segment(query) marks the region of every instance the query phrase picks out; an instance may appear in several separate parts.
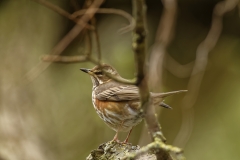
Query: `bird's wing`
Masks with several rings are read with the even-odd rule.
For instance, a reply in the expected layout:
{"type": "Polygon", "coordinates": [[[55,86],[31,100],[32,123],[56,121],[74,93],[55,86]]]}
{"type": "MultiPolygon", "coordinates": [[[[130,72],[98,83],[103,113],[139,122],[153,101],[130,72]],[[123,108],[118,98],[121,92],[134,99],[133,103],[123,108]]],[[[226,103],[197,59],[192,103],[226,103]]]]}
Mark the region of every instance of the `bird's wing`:
{"type": "Polygon", "coordinates": [[[139,91],[138,87],[131,85],[122,85],[118,86],[109,88],[104,91],[100,92],[101,93],[96,94],[96,98],[100,100],[117,101],[123,101],[134,100],[138,100],[139,98],[139,91]]]}

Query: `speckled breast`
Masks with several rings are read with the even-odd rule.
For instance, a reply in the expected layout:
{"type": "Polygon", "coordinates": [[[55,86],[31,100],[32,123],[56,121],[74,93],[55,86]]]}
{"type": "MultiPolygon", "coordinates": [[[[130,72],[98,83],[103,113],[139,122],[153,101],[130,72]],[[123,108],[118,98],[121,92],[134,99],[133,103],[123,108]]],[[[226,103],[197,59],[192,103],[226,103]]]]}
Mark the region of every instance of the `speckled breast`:
{"type": "Polygon", "coordinates": [[[126,101],[122,102],[108,101],[102,101],[98,100],[95,96],[94,92],[93,90],[92,97],[92,101],[95,109],[100,118],[111,128],[116,131],[120,131],[125,132],[129,131],[133,127],[140,123],[142,119],[142,115],[139,114],[140,107],[140,103],[137,101],[126,101]]]}

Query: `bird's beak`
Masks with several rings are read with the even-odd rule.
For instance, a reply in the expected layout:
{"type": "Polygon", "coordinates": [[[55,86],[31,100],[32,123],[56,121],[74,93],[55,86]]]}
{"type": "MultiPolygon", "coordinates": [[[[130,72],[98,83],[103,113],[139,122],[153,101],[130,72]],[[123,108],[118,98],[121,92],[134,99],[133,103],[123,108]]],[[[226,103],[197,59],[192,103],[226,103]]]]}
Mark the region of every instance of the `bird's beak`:
{"type": "Polygon", "coordinates": [[[84,68],[80,68],[80,70],[84,72],[90,74],[88,73],[92,70],[84,68]]]}

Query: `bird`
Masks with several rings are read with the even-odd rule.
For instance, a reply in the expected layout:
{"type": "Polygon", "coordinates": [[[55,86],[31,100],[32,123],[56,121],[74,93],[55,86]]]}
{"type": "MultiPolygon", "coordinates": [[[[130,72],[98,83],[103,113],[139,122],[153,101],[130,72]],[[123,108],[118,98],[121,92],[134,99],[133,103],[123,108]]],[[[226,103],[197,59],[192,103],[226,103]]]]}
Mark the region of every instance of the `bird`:
{"type": "MultiPolygon", "coordinates": [[[[128,132],[126,139],[121,143],[127,143],[132,130],[134,126],[138,125],[142,120],[144,116],[141,111],[140,97],[139,92],[139,88],[135,85],[122,83],[110,77],[115,77],[119,79],[127,80],[120,76],[116,69],[111,66],[107,64],[101,64],[103,65],[98,65],[91,69],[80,68],[80,70],[90,75],[93,84],[92,91],[92,101],[94,108],[101,119],[112,129],[113,129],[116,133],[112,141],[119,142],[118,137],[118,132],[128,132]]],[[[175,91],[163,93],[154,93],[150,92],[150,96],[152,97],[154,105],[159,105],[165,108],[172,108],[163,102],[163,98],[175,94],[179,93],[186,92],[186,90],[178,90],[180,91],[175,91]]]]}

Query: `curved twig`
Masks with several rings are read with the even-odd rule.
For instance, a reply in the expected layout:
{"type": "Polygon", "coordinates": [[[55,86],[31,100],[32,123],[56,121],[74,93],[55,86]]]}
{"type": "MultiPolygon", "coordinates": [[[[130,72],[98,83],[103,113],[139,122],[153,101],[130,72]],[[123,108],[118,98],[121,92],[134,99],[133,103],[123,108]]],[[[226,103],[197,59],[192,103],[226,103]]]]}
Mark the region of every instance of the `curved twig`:
{"type": "Polygon", "coordinates": [[[79,20],[71,15],[71,14],[59,7],[47,1],[43,0],[31,0],[36,2],[40,4],[41,4],[46,7],[65,17],[73,21],[77,24],[83,26],[88,29],[94,30],[94,27],[82,21],[81,19],[79,20]]]}
{"type": "Polygon", "coordinates": [[[65,63],[76,63],[88,61],[88,60],[87,56],[83,55],[79,56],[67,56],[51,55],[46,55],[42,57],[42,60],[46,62],[50,62],[65,63]]]}
{"type": "Polygon", "coordinates": [[[226,0],[217,3],[214,8],[212,22],[211,27],[207,36],[204,41],[200,44],[199,45],[196,52],[196,58],[195,63],[188,85],[188,89],[189,91],[185,96],[182,103],[182,110],[183,114],[182,118],[182,125],[178,134],[175,140],[174,144],[181,147],[184,147],[191,135],[192,130],[193,126],[193,107],[197,99],[202,80],[203,78],[208,61],[208,55],[211,50],[215,47],[216,43],[217,43],[222,31],[222,19],[224,14],[230,11],[236,7],[238,3],[238,0],[226,0]]]}
{"type": "MultiPolygon", "coordinates": [[[[122,16],[128,20],[130,24],[127,26],[119,30],[120,33],[123,33],[133,30],[133,29],[135,26],[135,22],[133,17],[128,13],[124,11],[119,9],[107,8],[101,8],[97,9],[97,7],[94,11],[97,13],[104,14],[116,14],[122,16]]],[[[86,10],[84,8],[83,10],[77,11],[72,14],[72,17],[77,18],[77,17],[82,15],[85,14],[86,10]]]]}
{"type": "Polygon", "coordinates": [[[194,63],[194,61],[190,62],[186,64],[183,64],[183,65],[178,62],[170,55],[166,52],[164,59],[163,65],[170,73],[179,78],[187,78],[191,76],[191,73],[193,69],[194,63]]]}
{"type": "MultiPolygon", "coordinates": [[[[161,82],[159,82],[162,78],[162,69],[164,56],[166,52],[167,47],[171,41],[173,32],[175,26],[175,22],[177,9],[177,4],[176,0],[170,0],[172,1],[167,0],[163,0],[163,5],[164,9],[158,26],[157,34],[155,38],[155,42],[153,46],[150,54],[149,67],[148,72],[149,70],[149,87],[152,89],[158,89],[162,88],[162,86],[161,82]],[[158,86],[160,87],[155,87],[158,86]]],[[[149,135],[148,134],[147,131],[143,128],[139,142],[140,145],[147,144],[143,141],[147,138],[143,138],[149,135]]]]}
{"type": "MultiPolygon", "coordinates": [[[[154,45],[153,45],[150,57],[149,74],[150,80],[149,80],[151,85],[149,86],[154,89],[154,86],[162,86],[158,84],[160,83],[159,82],[162,78],[162,69],[164,57],[166,53],[166,50],[171,41],[173,36],[176,19],[177,9],[177,0],[164,0],[162,1],[164,8],[164,9],[160,20],[154,45]]],[[[161,88],[163,87],[158,87],[161,88]]]]}
{"type": "MultiPolygon", "coordinates": [[[[77,24],[64,36],[61,40],[53,49],[51,53],[52,54],[58,55],[62,53],[65,49],[78,35],[84,28],[85,27],[81,25],[81,26],[77,24]]],[[[30,83],[31,82],[41,73],[47,68],[48,68],[51,63],[40,62],[39,64],[38,64],[27,73],[24,76],[21,83],[26,84],[30,83]]],[[[95,0],[91,5],[86,11],[86,12],[81,18],[79,21],[82,21],[86,23],[93,17],[96,12],[96,8],[100,6],[103,2],[103,0],[95,0]]]]}

